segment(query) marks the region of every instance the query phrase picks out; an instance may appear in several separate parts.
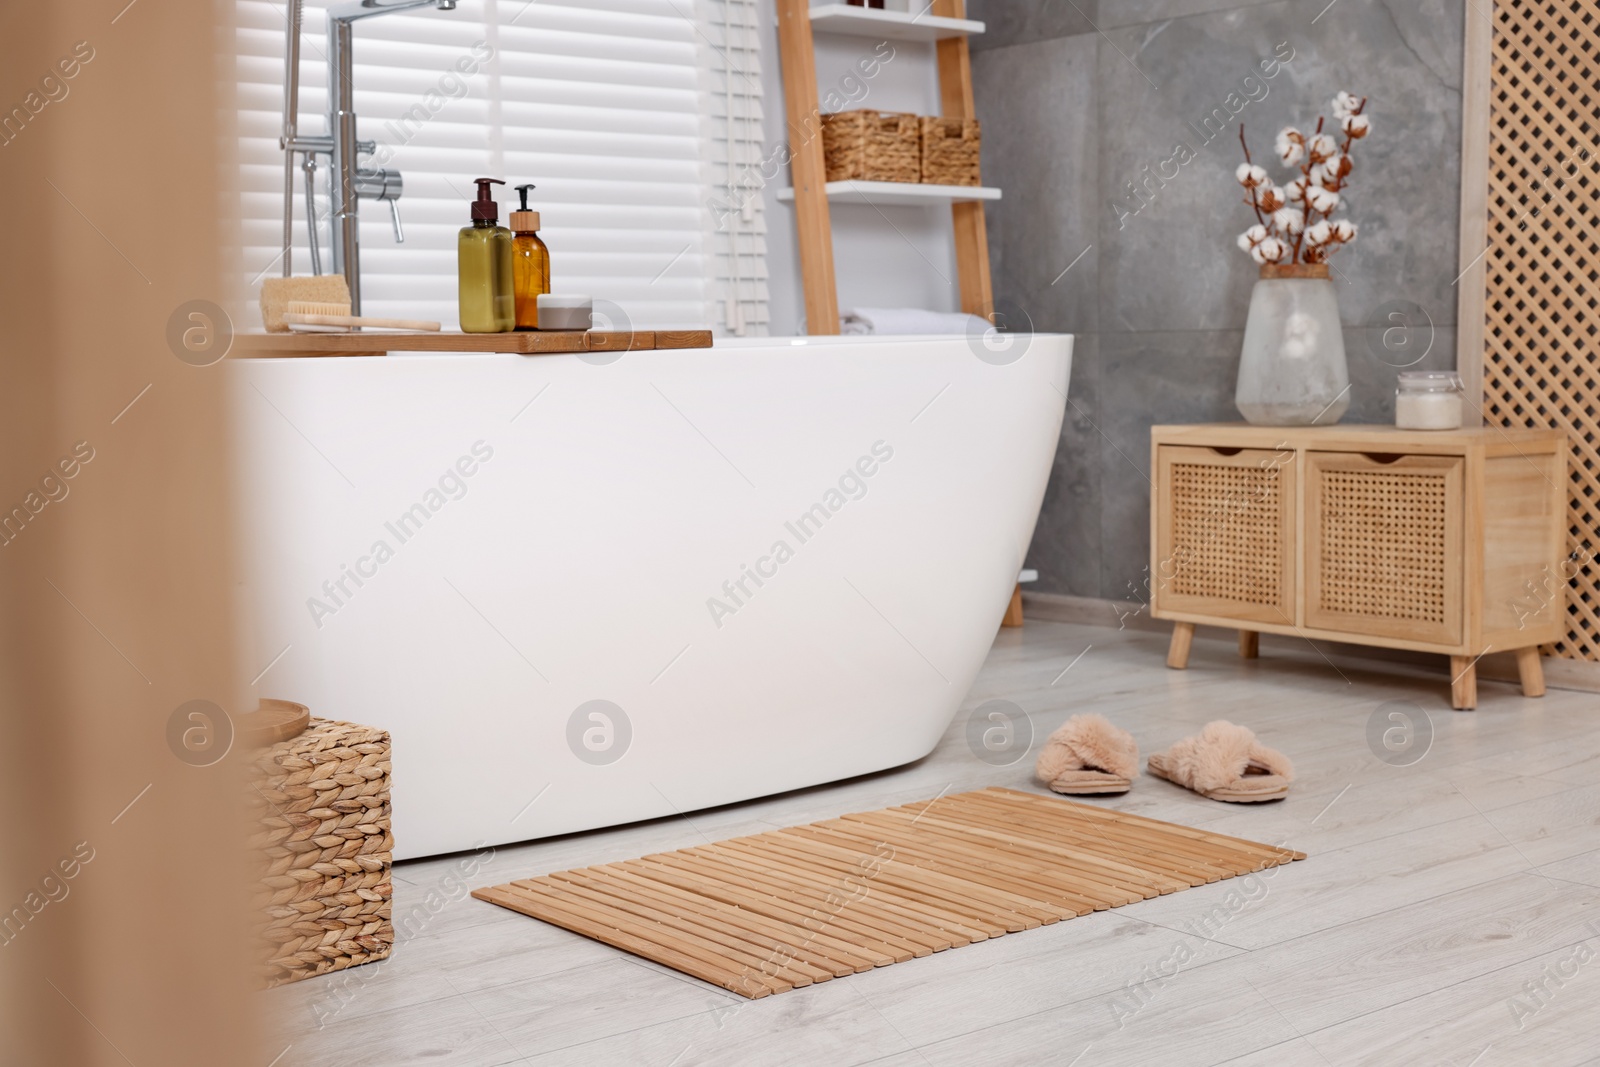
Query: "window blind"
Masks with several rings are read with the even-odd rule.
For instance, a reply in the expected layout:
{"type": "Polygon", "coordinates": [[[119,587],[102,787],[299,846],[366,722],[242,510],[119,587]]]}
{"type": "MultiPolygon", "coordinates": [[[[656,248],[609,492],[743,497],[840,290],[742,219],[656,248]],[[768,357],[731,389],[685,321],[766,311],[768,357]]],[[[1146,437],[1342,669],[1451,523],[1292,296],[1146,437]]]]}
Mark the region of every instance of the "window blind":
{"type": "MultiPolygon", "coordinates": [[[[757,232],[746,222],[738,257],[717,225],[711,203],[731,124],[712,110],[713,91],[731,54],[746,64],[755,41],[729,50],[726,19],[708,16],[750,6],[750,0],[463,0],[453,12],[425,9],[361,20],[354,25],[354,95],[360,138],[377,142],[375,162],[402,171],[405,185],[400,204],[406,242],[395,244],[387,204],[366,199],[360,204],[364,313],[456,321],[456,234],[468,221],[475,176],[498,176],[502,223],[516,203],[510,185],[534,183],[529,207],[541,212],[541,235],[551,248],[553,290],[615,301],[636,327],[700,327],[725,321],[722,293],[734,275],[756,277],[757,232]]],[[[237,38],[245,264],[252,279],[281,273],[283,156],[278,146],[287,6],[280,0],[238,0],[237,38]]],[[[306,0],[302,41],[300,129],[303,136],[326,132],[326,0],[306,0]]],[[[310,273],[303,188],[297,179],[293,264],[296,274],[310,273]]],[[[316,205],[325,271],[329,271],[326,157],[321,157],[316,205]]],[[[761,137],[759,118],[732,122],[735,138],[761,137]]],[[[759,117],[759,98],[737,106],[759,117]]],[[[751,306],[748,318],[764,322],[764,310],[751,306]]],[[[745,280],[744,296],[765,293],[745,280]]],[[[755,85],[736,69],[736,82],[755,85]]]]}

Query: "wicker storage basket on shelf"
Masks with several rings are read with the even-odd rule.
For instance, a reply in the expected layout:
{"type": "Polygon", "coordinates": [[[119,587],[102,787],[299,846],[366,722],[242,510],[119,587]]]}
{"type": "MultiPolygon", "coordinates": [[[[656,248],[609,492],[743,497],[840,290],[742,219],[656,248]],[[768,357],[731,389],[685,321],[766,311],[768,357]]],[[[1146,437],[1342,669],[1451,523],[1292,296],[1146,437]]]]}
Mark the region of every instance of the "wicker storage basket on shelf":
{"type": "Polygon", "coordinates": [[[980,186],[980,157],[981,129],[977,119],[922,117],[921,122],[921,152],[920,181],[929,184],[980,186]]]}
{"type": "Polygon", "coordinates": [[[886,113],[865,109],[822,115],[822,130],[826,181],[857,180],[915,183],[919,181],[921,166],[920,132],[917,116],[908,114],[886,113]]]}
{"type": "Polygon", "coordinates": [[[265,983],[270,987],[388,957],[392,945],[391,878],[390,738],[386,730],[314,717],[303,734],[258,750],[251,769],[256,833],[251,844],[267,865],[261,889],[268,960],[265,983]]]}

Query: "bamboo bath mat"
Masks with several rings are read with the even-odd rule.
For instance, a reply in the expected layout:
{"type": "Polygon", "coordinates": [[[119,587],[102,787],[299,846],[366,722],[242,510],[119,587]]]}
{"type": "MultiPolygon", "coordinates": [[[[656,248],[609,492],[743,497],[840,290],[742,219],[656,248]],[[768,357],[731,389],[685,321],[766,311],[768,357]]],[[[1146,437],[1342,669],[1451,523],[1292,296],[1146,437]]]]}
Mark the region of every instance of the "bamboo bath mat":
{"type": "Polygon", "coordinates": [[[471,895],[637,954],[752,999],[1299,860],[1303,853],[1084,804],[1001,788],[990,788],[627,861],[561,872],[476,890],[471,895]]]}

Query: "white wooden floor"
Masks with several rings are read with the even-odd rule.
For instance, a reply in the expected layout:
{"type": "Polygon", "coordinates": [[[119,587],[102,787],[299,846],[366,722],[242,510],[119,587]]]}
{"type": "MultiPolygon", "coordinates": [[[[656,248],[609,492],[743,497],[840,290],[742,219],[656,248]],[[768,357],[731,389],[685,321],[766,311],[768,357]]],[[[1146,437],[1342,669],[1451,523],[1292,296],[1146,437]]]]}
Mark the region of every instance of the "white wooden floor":
{"type": "Polygon", "coordinates": [[[1166,671],[1161,635],[1030,621],[1022,631],[1002,631],[974,691],[935,754],[916,765],[846,783],[650,824],[396,866],[394,906],[401,937],[391,960],[271,991],[277,1065],[768,1065],[1180,1065],[1416,1064],[1484,1067],[1600,1063],[1600,696],[1557,690],[1531,701],[1509,685],[1481,682],[1478,712],[1451,712],[1443,674],[1325,657],[1311,646],[1240,662],[1231,644],[1198,640],[1187,672],[1166,671]],[[1031,758],[999,769],[974,758],[965,741],[965,710],[996,697],[1021,705],[1041,738],[1074,711],[1099,711],[1131,731],[1148,754],[1220,716],[1249,726],[1296,761],[1300,780],[1286,802],[1254,806],[1214,804],[1147,775],[1108,806],[1302,849],[1312,858],[1261,876],[1226,881],[752,1002],[627,954],[465,896],[468,889],[533,874],[616,860],[992,784],[1031,789],[1031,758]],[[1388,701],[1410,701],[1426,712],[1434,734],[1428,754],[1409,767],[1380,762],[1369,745],[1369,719],[1388,701]]]}

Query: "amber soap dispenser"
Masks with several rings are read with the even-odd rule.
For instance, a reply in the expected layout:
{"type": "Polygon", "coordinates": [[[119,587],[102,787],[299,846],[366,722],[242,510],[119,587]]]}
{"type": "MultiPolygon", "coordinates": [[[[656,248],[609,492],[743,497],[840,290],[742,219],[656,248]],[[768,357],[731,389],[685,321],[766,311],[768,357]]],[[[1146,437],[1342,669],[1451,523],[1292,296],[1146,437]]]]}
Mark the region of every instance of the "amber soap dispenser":
{"type": "Polygon", "coordinates": [[[531,183],[515,187],[520,197],[521,209],[510,213],[510,227],[513,233],[513,283],[515,298],[515,324],[517,329],[538,329],[538,299],[539,294],[548,294],[551,290],[550,263],[547,246],[537,234],[540,224],[540,214],[528,208],[529,191],[535,188],[531,183]]]}
{"type": "Polygon", "coordinates": [[[516,312],[513,285],[513,241],[511,231],[498,225],[498,207],[492,195],[491,184],[505,184],[499,179],[476,178],[477,197],[471,204],[471,225],[460,229],[458,240],[458,282],[460,327],[466,333],[491,333],[512,331],[516,325],[516,312]]]}

